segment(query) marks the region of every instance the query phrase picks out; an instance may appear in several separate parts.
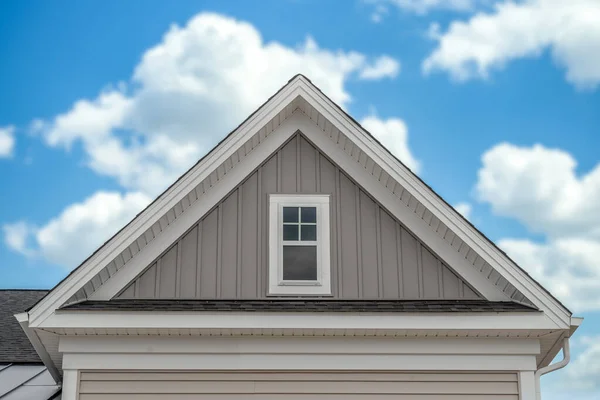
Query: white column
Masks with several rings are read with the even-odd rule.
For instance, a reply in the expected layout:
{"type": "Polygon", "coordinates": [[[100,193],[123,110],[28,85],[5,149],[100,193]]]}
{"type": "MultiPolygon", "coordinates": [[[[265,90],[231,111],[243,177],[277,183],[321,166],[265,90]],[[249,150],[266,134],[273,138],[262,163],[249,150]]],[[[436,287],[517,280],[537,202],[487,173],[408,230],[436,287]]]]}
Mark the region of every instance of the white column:
{"type": "Polygon", "coordinates": [[[519,400],[536,400],[536,388],[535,375],[534,371],[520,371],[518,376],[519,380],[519,400]]]}
{"type": "Polygon", "coordinates": [[[70,369],[65,369],[63,372],[62,400],[77,400],[78,396],[78,374],[79,376],[78,370],[70,369]]]}

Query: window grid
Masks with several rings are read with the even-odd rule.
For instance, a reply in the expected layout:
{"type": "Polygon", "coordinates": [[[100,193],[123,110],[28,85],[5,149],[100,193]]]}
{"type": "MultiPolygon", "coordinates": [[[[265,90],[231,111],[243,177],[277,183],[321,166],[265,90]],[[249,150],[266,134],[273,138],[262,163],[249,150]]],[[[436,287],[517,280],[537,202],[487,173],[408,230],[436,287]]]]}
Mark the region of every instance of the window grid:
{"type": "Polygon", "coordinates": [[[283,244],[304,245],[318,245],[317,229],[316,214],[316,207],[312,206],[291,206],[287,205],[282,207],[282,211],[286,208],[297,208],[297,222],[283,222],[283,226],[297,226],[297,240],[287,240],[283,237],[282,242],[283,244]],[[315,226],[315,240],[302,240],[302,226],[315,226]],[[315,222],[302,222],[302,208],[308,209],[310,208],[315,209],[315,222]]]}
{"type": "Polygon", "coordinates": [[[321,194],[308,195],[273,194],[269,196],[270,207],[269,212],[269,290],[268,295],[316,295],[327,296],[331,295],[330,269],[329,206],[330,196],[321,194]],[[300,251],[303,246],[307,251],[300,251]],[[312,248],[312,252],[307,248],[312,248]]]}

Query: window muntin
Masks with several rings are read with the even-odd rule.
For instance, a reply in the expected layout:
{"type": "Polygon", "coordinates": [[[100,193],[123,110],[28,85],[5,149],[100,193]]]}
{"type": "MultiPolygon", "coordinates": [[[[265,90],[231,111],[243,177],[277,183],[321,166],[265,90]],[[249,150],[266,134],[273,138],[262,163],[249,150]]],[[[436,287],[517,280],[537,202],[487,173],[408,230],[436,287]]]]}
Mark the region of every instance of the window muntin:
{"type": "Polygon", "coordinates": [[[269,282],[269,294],[322,295],[330,294],[329,269],[329,195],[271,195],[270,199],[269,282]]]}
{"type": "Polygon", "coordinates": [[[282,206],[282,219],[283,227],[282,250],[282,277],[283,281],[317,281],[317,250],[318,246],[317,237],[317,215],[318,211],[316,206],[282,206]]]}

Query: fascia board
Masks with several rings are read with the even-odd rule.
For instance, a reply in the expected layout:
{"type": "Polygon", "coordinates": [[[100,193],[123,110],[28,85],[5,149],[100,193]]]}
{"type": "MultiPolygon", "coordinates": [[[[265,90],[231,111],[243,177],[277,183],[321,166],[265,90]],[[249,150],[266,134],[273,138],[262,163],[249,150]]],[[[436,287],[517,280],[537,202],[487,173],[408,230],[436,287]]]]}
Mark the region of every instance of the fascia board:
{"type": "Polygon", "coordinates": [[[385,329],[396,330],[457,330],[461,331],[476,330],[560,330],[561,328],[543,313],[436,313],[424,314],[420,313],[410,314],[386,313],[350,313],[346,314],[324,313],[306,313],[224,312],[220,313],[198,312],[162,312],[70,311],[59,310],[41,324],[40,329],[226,329],[338,329],[371,330],[385,329]]]}
{"type": "Polygon", "coordinates": [[[61,336],[58,351],[62,353],[143,353],[147,353],[150,347],[154,353],[176,354],[185,353],[205,354],[209,353],[236,354],[253,353],[276,354],[312,354],[316,353],[329,354],[457,354],[516,355],[537,355],[540,351],[539,339],[475,338],[410,338],[399,340],[395,338],[371,338],[367,340],[355,337],[314,337],[309,340],[303,337],[217,337],[119,336],[61,336]]]}
{"type": "Polygon", "coordinates": [[[313,85],[304,79],[301,85],[303,98],[334,125],[343,132],[388,173],[409,191],[420,202],[441,221],[453,230],[462,240],[490,263],[494,268],[538,307],[554,314],[567,326],[571,315],[569,311],[540,287],[541,286],[519,268],[504,254],[494,246],[485,238],[457,215],[456,211],[440,199],[405,166],[392,156],[369,136],[364,134],[362,127],[339,110],[337,106],[313,85]]]}
{"type": "Polygon", "coordinates": [[[147,208],[143,211],[124,229],[114,237],[72,273],[69,277],[59,284],[29,311],[31,323],[39,322],[49,316],[98,273],[111,261],[157,221],[162,215],[170,209],[186,195],[190,188],[195,186],[204,179],[213,171],[214,167],[219,165],[230,156],[255,133],[296,98],[299,94],[298,85],[301,77],[296,77],[251,117],[233,132],[230,138],[219,145],[201,162],[189,171],[147,208]]]}

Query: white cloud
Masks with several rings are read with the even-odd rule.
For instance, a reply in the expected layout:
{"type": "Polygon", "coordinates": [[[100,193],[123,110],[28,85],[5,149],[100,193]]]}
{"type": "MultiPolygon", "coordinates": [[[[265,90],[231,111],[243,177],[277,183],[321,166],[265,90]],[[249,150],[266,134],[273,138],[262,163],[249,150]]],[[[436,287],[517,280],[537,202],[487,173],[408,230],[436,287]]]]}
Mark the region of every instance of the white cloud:
{"type": "Polygon", "coordinates": [[[480,199],[490,203],[494,211],[498,214],[515,218],[523,222],[533,231],[547,234],[552,237],[584,236],[600,239],[600,194],[600,164],[583,176],[576,176],[577,161],[569,154],[559,149],[550,149],[540,145],[529,147],[520,147],[510,144],[504,143],[496,146],[486,152],[482,157],[483,166],[479,172],[476,191],[480,199]]]}
{"type": "Polygon", "coordinates": [[[18,252],[27,256],[33,256],[34,252],[29,248],[27,243],[30,233],[35,228],[22,221],[11,224],[7,224],[3,226],[4,240],[8,247],[18,252]]]}
{"type": "Polygon", "coordinates": [[[600,48],[600,3],[596,0],[527,0],[517,3],[507,0],[495,5],[493,11],[478,13],[465,22],[461,21],[452,22],[447,31],[438,37],[438,46],[423,63],[423,70],[427,73],[438,70],[449,72],[453,78],[461,81],[473,78],[487,78],[492,70],[501,68],[508,62],[519,58],[539,56],[544,50],[549,50],[557,64],[566,68],[566,79],[579,87],[592,88],[596,87],[600,81],[600,59],[596,56],[600,48]]]}
{"type": "Polygon", "coordinates": [[[396,77],[400,71],[400,63],[396,60],[388,56],[382,56],[377,59],[373,65],[365,67],[360,73],[359,76],[361,79],[368,80],[378,80],[387,77],[396,77]]]}
{"type": "Polygon", "coordinates": [[[388,6],[380,2],[376,4],[374,9],[371,15],[371,21],[375,23],[379,23],[382,22],[384,17],[388,14],[389,11],[388,6]]]}
{"type": "Polygon", "coordinates": [[[7,158],[12,156],[14,148],[15,142],[14,134],[15,128],[14,126],[5,126],[0,128],[0,158],[7,158]]]}
{"type": "Polygon", "coordinates": [[[371,80],[397,76],[400,63],[388,56],[371,59],[357,52],[334,51],[320,48],[311,37],[294,49],[275,42],[264,42],[259,32],[250,24],[216,14],[204,13],[193,17],[184,28],[174,24],[160,43],[146,51],[135,69],[130,84],[120,83],[118,89],[109,89],[93,100],[81,99],[68,111],[49,121],[35,121],[31,128],[41,132],[48,145],[69,148],[74,142],[81,142],[88,157],[87,163],[96,172],[116,178],[127,189],[157,194],[258,106],[297,73],[304,73],[336,102],[346,106],[351,99],[344,86],[349,77],[371,80]]]}
{"type": "Polygon", "coordinates": [[[408,130],[406,124],[401,119],[395,118],[391,118],[386,120],[382,120],[374,116],[369,116],[360,121],[361,126],[368,131],[407,166],[414,172],[418,173],[420,168],[420,164],[410,151],[408,144],[408,130]]]}
{"type": "Polygon", "coordinates": [[[484,3],[488,0],[365,0],[367,3],[374,4],[376,8],[371,18],[374,22],[380,22],[383,17],[388,11],[388,7],[395,7],[403,11],[414,13],[420,15],[424,15],[434,10],[461,11],[459,12],[469,11],[473,9],[477,3],[484,3]]]}
{"type": "Polygon", "coordinates": [[[468,203],[464,202],[461,202],[454,205],[454,209],[460,213],[461,215],[467,219],[470,219],[472,211],[472,205],[468,203]]]}
{"type": "Polygon", "coordinates": [[[498,241],[498,245],[521,266],[527,271],[555,296],[576,312],[600,310],[600,268],[598,262],[600,258],[600,241],[588,239],[574,238],[550,240],[545,243],[539,243],[526,239],[503,239],[498,241]]]}
{"type": "Polygon", "coordinates": [[[98,192],[82,202],[73,204],[67,207],[60,215],[41,227],[36,227],[22,221],[4,226],[5,243],[12,249],[28,257],[40,257],[51,263],[69,268],[73,268],[87,257],[99,246],[108,239],[126,224],[150,202],[150,198],[140,193],[128,193],[123,195],[116,192],[98,192]]]}
{"type": "Polygon", "coordinates": [[[540,145],[529,147],[520,147],[504,142],[488,150],[482,157],[482,167],[479,171],[476,193],[479,200],[489,203],[496,214],[514,218],[533,231],[545,236],[546,242],[536,242],[528,239],[508,238],[500,240],[498,244],[524,268],[568,305],[579,311],[600,309],[600,249],[600,205],[597,200],[600,196],[600,164],[581,177],[576,174],[576,160],[569,154],[559,149],[549,149],[540,145]]]}
{"type": "Polygon", "coordinates": [[[596,390],[600,389],[600,336],[593,337],[587,336],[581,339],[582,344],[585,346],[585,350],[574,360],[566,371],[566,383],[571,387],[583,390],[596,390]]]}

